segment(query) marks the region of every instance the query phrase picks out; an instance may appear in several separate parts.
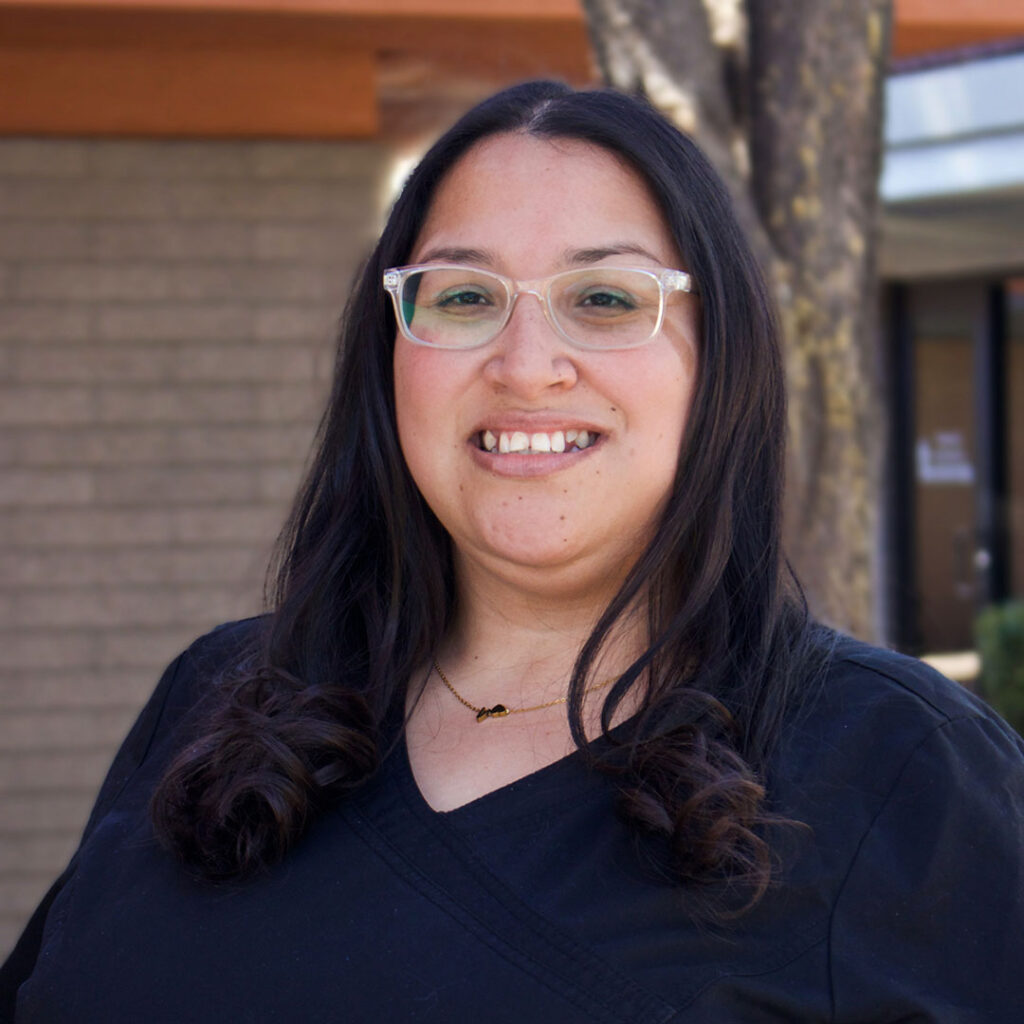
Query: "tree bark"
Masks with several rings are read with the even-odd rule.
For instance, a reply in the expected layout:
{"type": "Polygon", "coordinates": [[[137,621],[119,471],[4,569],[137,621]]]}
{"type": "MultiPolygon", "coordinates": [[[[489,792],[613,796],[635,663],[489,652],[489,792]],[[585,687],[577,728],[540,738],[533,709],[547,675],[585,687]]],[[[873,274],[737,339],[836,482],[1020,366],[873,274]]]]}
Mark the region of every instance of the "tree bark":
{"type": "Polygon", "coordinates": [[[583,0],[595,55],[607,83],[646,96],[699,144],[729,184],[740,218],[776,292],[785,335],[790,394],[790,454],[786,509],[786,545],[817,616],[865,638],[877,638],[881,627],[875,605],[881,592],[878,543],[883,411],[880,403],[875,250],[884,76],[891,20],[890,0],[583,0]]]}

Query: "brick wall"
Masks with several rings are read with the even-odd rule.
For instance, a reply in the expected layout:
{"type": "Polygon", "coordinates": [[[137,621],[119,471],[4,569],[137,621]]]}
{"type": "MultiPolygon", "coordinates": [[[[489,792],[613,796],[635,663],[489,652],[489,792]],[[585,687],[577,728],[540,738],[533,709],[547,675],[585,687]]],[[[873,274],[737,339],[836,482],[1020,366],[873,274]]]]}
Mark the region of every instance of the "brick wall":
{"type": "Polygon", "coordinates": [[[0,139],[0,959],[71,852],[111,755],[167,662],[193,637],[224,620],[259,611],[265,559],[301,469],[323,396],[335,324],[353,271],[375,230],[385,153],[371,144],[137,142],[0,139]]]}

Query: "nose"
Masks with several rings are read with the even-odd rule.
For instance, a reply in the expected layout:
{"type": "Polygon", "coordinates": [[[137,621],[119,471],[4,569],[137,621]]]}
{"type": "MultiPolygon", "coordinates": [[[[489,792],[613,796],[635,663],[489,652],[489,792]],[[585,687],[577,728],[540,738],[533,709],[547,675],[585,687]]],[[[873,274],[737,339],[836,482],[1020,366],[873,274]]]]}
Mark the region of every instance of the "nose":
{"type": "Polygon", "coordinates": [[[578,375],[572,347],[556,330],[545,314],[543,297],[534,291],[524,291],[516,297],[509,320],[494,342],[492,353],[484,368],[485,379],[496,387],[509,390],[524,398],[532,398],[551,388],[568,388],[574,385],[578,375]]]}

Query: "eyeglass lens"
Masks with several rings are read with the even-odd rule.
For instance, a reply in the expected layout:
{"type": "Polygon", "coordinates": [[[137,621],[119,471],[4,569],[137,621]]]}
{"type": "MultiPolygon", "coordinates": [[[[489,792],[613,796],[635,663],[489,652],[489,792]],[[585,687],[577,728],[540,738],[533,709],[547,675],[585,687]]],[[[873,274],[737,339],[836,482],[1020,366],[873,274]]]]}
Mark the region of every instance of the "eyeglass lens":
{"type": "MultiPolygon", "coordinates": [[[[587,348],[625,347],[648,342],[657,328],[662,293],[657,277],[642,270],[595,267],[558,274],[550,280],[547,297],[551,318],[569,339],[587,348]]],[[[440,347],[457,348],[479,346],[494,338],[505,324],[513,297],[505,278],[472,268],[427,268],[409,274],[404,281],[399,304],[407,331],[420,342],[440,347]]]]}

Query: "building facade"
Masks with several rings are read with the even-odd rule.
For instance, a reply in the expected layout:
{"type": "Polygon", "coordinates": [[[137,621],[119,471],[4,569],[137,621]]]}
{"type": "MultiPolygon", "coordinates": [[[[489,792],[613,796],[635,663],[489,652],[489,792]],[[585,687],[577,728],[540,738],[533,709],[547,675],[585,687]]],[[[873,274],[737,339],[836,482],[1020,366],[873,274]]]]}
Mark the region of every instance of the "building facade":
{"type": "Polygon", "coordinates": [[[889,79],[885,166],[880,187],[885,208],[881,249],[885,294],[890,420],[890,638],[914,652],[971,647],[973,620],[980,606],[1024,594],[1024,39],[1015,39],[904,62],[889,79]]]}

